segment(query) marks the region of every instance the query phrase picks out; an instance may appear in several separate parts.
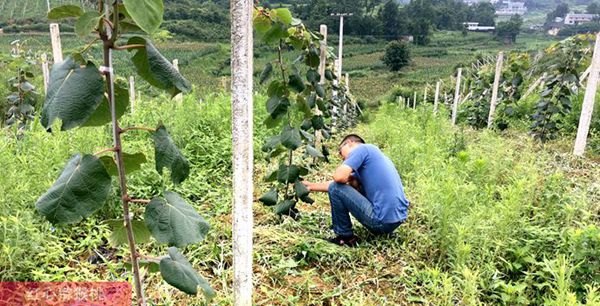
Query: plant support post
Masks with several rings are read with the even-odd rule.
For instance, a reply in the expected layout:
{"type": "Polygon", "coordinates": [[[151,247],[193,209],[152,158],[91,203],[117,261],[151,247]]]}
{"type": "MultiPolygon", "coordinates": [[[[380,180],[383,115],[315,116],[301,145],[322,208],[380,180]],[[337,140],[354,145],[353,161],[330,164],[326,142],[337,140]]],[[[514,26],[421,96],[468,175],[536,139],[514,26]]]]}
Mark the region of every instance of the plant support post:
{"type": "Polygon", "coordinates": [[[52,44],[53,59],[55,64],[63,61],[62,47],[61,44],[60,33],[59,24],[55,23],[51,23],[49,27],[50,29],[51,44],[52,44]]]}
{"type": "Polygon", "coordinates": [[[597,91],[598,80],[600,72],[600,33],[597,33],[592,61],[583,103],[580,118],[577,135],[574,148],[574,155],[579,156],[583,156],[587,142],[588,133],[592,117],[595,100],[595,98],[597,91]]]}
{"type": "Polygon", "coordinates": [[[462,73],[462,68],[458,68],[457,75],[456,83],[456,87],[453,105],[452,108],[452,125],[454,126],[456,123],[457,116],[458,104],[460,100],[460,89],[462,73]]]}
{"type": "Polygon", "coordinates": [[[438,112],[439,98],[441,82],[439,80],[436,84],[436,89],[434,99],[434,108],[433,110],[434,114],[438,112]]]}
{"type": "Polygon", "coordinates": [[[416,109],[417,99],[417,93],[415,90],[413,100],[413,109],[416,109]]]}
{"type": "Polygon", "coordinates": [[[503,52],[499,52],[497,61],[496,65],[494,81],[493,85],[492,98],[491,98],[489,114],[488,119],[488,128],[491,128],[493,124],[493,119],[497,103],[498,97],[498,92],[500,80],[502,72],[503,60],[504,56],[503,52]]]}
{"type": "Polygon", "coordinates": [[[136,96],[135,85],[135,80],[134,76],[130,76],[129,79],[129,94],[131,113],[134,113],[135,107],[136,96]]]}
{"type": "Polygon", "coordinates": [[[42,70],[44,86],[44,93],[46,93],[47,95],[49,80],[49,67],[47,55],[46,53],[43,53],[41,57],[42,61],[42,70]]]}
{"type": "MultiPolygon", "coordinates": [[[[182,103],[183,99],[183,95],[180,93],[175,96],[175,101],[178,103],[182,103]]],[[[178,59],[173,59],[172,64],[176,71],[179,72],[179,70],[178,59]]]]}
{"type": "Polygon", "coordinates": [[[252,282],[253,236],[253,130],[253,61],[253,0],[231,0],[231,6],[232,77],[231,85],[232,93],[232,120],[233,154],[233,260],[234,278],[233,283],[234,305],[241,306],[248,306],[252,305],[253,286],[252,282]]]}

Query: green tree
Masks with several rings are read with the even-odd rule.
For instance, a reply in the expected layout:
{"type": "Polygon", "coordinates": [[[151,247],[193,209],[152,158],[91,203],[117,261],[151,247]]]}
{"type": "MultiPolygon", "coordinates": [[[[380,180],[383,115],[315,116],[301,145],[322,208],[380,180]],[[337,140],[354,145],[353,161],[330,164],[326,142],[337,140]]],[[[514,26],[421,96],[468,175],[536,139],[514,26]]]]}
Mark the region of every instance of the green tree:
{"type": "Polygon", "coordinates": [[[410,49],[409,45],[405,42],[401,41],[393,41],[388,44],[386,48],[385,53],[382,60],[388,68],[392,71],[398,71],[402,68],[409,65],[411,60],[410,49]]]}
{"type": "Polygon", "coordinates": [[[513,15],[509,21],[503,22],[499,22],[496,28],[496,37],[507,42],[512,43],[516,42],[516,38],[520,32],[521,27],[523,23],[523,18],[519,15],[513,15]]]}
{"type": "Polygon", "coordinates": [[[564,18],[569,11],[570,9],[568,4],[566,3],[561,3],[557,5],[557,7],[553,11],[547,14],[546,22],[549,23],[554,22],[555,18],[559,17],[564,18]]]}
{"type": "Polygon", "coordinates": [[[597,3],[595,2],[591,2],[587,7],[586,12],[590,14],[600,14],[600,5],[597,3]]]}
{"type": "Polygon", "coordinates": [[[478,22],[483,26],[495,26],[495,8],[491,3],[487,2],[480,2],[473,6],[472,14],[469,21],[478,22]]]}
{"type": "Polygon", "coordinates": [[[393,0],[389,0],[382,9],[379,13],[379,17],[382,23],[383,31],[384,34],[388,40],[395,40],[406,30],[400,27],[405,26],[400,20],[399,16],[400,14],[398,6],[393,0]]]}

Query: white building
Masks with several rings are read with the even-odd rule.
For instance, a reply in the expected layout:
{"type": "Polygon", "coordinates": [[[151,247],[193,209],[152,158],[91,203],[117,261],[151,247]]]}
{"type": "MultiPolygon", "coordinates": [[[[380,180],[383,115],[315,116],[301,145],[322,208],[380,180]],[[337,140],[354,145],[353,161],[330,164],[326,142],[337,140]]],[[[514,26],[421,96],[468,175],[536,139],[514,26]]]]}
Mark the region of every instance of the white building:
{"type": "Polygon", "coordinates": [[[564,24],[569,25],[574,25],[582,23],[590,22],[599,16],[596,14],[582,14],[570,13],[566,15],[564,20],[564,24]]]}
{"type": "Polygon", "coordinates": [[[503,3],[504,7],[501,8],[496,11],[496,15],[500,16],[504,16],[523,15],[527,12],[527,7],[526,7],[524,2],[520,2],[504,1],[503,3]]]}
{"type": "Polygon", "coordinates": [[[480,32],[491,32],[495,30],[495,27],[491,26],[479,26],[479,23],[477,22],[466,22],[462,24],[466,27],[466,29],[469,31],[480,32]]]}

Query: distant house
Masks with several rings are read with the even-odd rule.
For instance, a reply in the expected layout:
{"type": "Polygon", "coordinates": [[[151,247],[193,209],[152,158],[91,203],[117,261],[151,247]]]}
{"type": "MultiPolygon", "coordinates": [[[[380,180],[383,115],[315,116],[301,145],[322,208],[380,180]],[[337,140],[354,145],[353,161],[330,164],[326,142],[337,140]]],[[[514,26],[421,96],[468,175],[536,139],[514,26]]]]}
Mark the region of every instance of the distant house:
{"type": "Polygon", "coordinates": [[[479,2],[481,1],[478,0],[463,0],[463,4],[464,3],[470,6],[471,6],[478,3],[479,2]]]}
{"type": "Polygon", "coordinates": [[[523,15],[527,12],[527,7],[526,7],[524,2],[503,1],[501,9],[496,10],[496,15],[500,16],[504,16],[523,15]]]}
{"type": "Polygon", "coordinates": [[[412,35],[404,35],[400,37],[401,42],[402,41],[409,42],[411,43],[414,42],[414,36],[412,35]]]}
{"type": "Polygon", "coordinates": [[[491,26],[479,26],[479,23],[477,22],[466,22],[462,24],[466,27],[466,28],[468,31],[479,32],[491,32],[495,31],[495,27],[491,26]]]}
{"type": "Polygon", "coordinates": [[[552,36],[557,36],[560,31],[560,28],[558,27],[551,27],[548,31],[547,33],[552,36]]]}
{"type": "Polygon", "coordinates": [[[598,18],[599,15],[595,14],[584,14],[570,13],[565,16],[564,23],[566,25],[576,25],[582,23],[590,22],[597,18],[598,18]]]}

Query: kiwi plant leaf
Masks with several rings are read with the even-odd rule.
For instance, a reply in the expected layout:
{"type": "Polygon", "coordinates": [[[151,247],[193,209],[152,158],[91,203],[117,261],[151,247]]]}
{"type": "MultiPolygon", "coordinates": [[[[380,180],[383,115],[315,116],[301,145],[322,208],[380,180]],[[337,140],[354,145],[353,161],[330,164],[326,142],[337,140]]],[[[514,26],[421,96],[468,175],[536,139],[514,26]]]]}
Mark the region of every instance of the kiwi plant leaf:
{"type": "Polygon", "coordinates": [[[205,238],[208,232],[210,225],[197,213],[195,209],[176,193],[167,191],[165,194],[165,199],[159,198],[154,198],[147,206],[144,215],[145,222],[153,237],[160,243],[164,243],[170,246],[183,247],[189,244],[200,242],[205,238]]]}
{"type": "Polygon", "coordinates": [[[103,164],[98,158],[92,155],[87,155],[75,154],[68,162],[57,180],[48,191],[37,200],[36,207],[38,212],[44,216],[53,224],[64,224],[75,223],[99,210],[107,201],[111,191],[111,178],[103,164]]]}
{"type": "Polygon", "coordinates": [[[161,258],[160,265],[160,271],[163,278],[167,283],[180,290],[190,295],[197,295],[199,285],[201,287],[205,296],[209,300],[215,296],[215,293],[206,280],[200,276],[185,257],[181,253],[176,247],[170,247],[168,250],[169,257],[161,258]]]}
{"type": "Polygon", "coordinates": [[[180,93],[187,93],[192,90],[190,82],[181,75],[168,59],[164,57],[148,39],[140,37],[133,37],[128,40],[128,45],[145,45],[143,48],[132,49],[135,53],[132,58],[133,63],[139,75],[145,80],[153,86],[166,91],[173,97],[180,93]]]}
{"type": "Polygon", "coordinates": [[[102,101],[104,93],[104,84],[103,79],[98,69],[93,63],[89,62],[84,66],[80,66],[72,57],[68,57],[65,61],[53,65],[50,75],[50,79],[46,99],[42,111],[41,122],[44,127],[50,128],[55,119],[61,119],[62,123],[61,130],[67,130],[81,125],[85,123],[95,111],[102,101]]]}
{"type": "Polygon", "coordinates": [[[162,0],[123,0],[123,3],[128,13],[135,23],[145,32],[149,34],[152,34],[158,30],[163,21],[164,5],[162,0]]]}
{"type": "Polygon", "coordinates": [[[184,181],[189,176],[190,168],[189,162],[183,155],[177,147],[164,126],[160,125],[156,130],[153,135],[155,146],[155,153],[156,169],[161,175],[164,167],[168,168],[171,172],[171,178],[174,183],[178,184],[184,181]]]}

